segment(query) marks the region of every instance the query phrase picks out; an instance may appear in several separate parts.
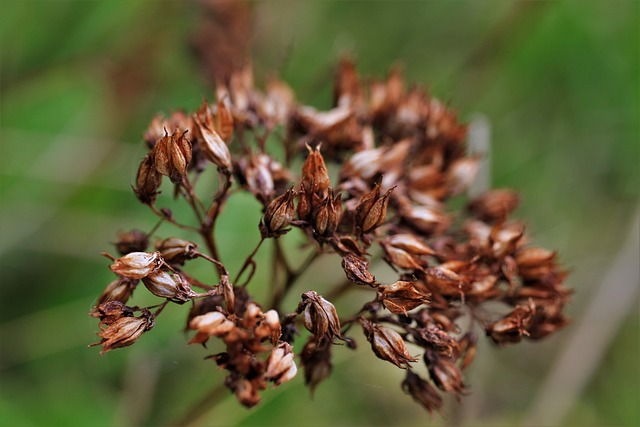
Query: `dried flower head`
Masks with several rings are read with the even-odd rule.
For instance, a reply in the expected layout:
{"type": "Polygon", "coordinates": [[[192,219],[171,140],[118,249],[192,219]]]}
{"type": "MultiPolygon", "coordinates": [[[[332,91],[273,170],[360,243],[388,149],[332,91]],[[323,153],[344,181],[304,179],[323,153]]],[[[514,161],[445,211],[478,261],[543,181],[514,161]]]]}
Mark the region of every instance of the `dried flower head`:
{"type": "Polygon", "coordinates": [[[481,325],[492,342],[500,345],[544,338],[570,323],[563,312],[572,292],[564,284],[567,275],[556,252],[530,245],[525,224],[511,218],[520,201],[517,193],[508,189],[490,189],[466,203],[466,210],[454,211],[459,202],[449,203],[451,196],[463,199],[484,159],[466,154],[466,124],[459,122],[457,113],[418,85],[406,85],[401,68],[396,67],[382,80],[361,79],[352,60],[343,59],[336,74],[332,106],[323,111],[304,104],[287,84],[270,75],[263,91],[255,85],[251,63],[220,40],[247,41],[242,19],[249,9],[234,2],[212,2],[202,6],[214,10],[226,26],[214,43],[205,43],[201,36],[195,43],[216,83],[216,103],[203,102],[198,111],[155,116],[144,134],[148,152],[140,164],[133,189],[136,196],[161,222],[148,233],[134,230],[119,235],[115,246],[120,256],[109,267],[118,277],[104,289],[90,315],[99,321],[102,352],[131,345],[150,330],[167,305],[190,303],[186,329],[195,333],[189,342],[217,349],[206,358],[226,372],[224,384],[246,408],[259,404],[263,390],[294,379],[297,369],[293,348],[300,335],[306,340],[299,357],[305,380],[312,392],[332,374],[333,352],[356,348],[357,337],[346,336],[358,322],[375,356],[407,372],[401,388],[430,413],[442,409],[447,393],[459,400],[467,392],[462,372],[472,363],[478,349],[475,331],[481,325]],[[226,249],[217,234],[228,201],[243,192],[257,201],[255,215],[263,214],[259,224],[245,224],[258,240],[234,276],[228,271],[226,249]],[[255,289],[260,257],[255,255],[266,247],[272,247],[272,292],[255,289]],[[141,280],[140,293],[148,292],[164,300],[161,304],[142,308],[127,305],[141,280]],[[159,193],[164,175],[173,183],[174,205],[182,204],[192,215],[183,216],[183,209],[165,207],[168,198],[159,193]],[[301,281],[320,285],[325,299],[316,289],[303,292],[297,307],[289,304],[291,293],[299,291],[301,281]],[[355,289],[365,296],[356,306],[341,301],[339,314],[332,302],[355,289]],[[155,236],[163,223],[200,237],[155,236]],[[345,274],[306,274],[317,259],[345,274]],[[305,242],[296,247],[303,262],[292,256],[289,240],[294,233],[305,242]],[[379,283],[371,272],[387,267],[393,278],[379,283]],[[154,238],[157,252],[146,252],[150,238],[154,238]],[[424,366],[411,353],[423,354],[424,366]],[[191,268],[203,263],[210,264],[210,269],[191,268]],[[329,176],[335,171],[338,178],[332,183],[329,176]],[[501,314],[495,309],[508,306],[501,314]]]}

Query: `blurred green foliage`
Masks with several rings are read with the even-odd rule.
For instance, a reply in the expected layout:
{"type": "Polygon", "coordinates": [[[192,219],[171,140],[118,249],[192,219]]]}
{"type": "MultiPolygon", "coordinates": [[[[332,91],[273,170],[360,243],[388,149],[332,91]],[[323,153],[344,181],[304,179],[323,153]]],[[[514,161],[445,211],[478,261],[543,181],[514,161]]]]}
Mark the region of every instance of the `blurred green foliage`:
{"type": "MultiPolygon", "coordinates": [[[[0,300],[0,419],[3,425],[157,425],[175,417],[223,378],[200,348],[188,348],[181,332],[186,307],[170,307],[160,323],[134,347],[100,356],[85,345],[95,340],[96,323],[86,315],[98,293],[113,278],[99,252],[108,251],[117,231],[152,227],[153,217],[136,202],[129,187],[144,151],[140,135],[155,112],[181,108],[192,110],[213,90],[201,74],[187,44],[200,15],[194,2],[136,1],[4,1],[0,5],[1,80],[0,151],[0,257],[2,293],[0,300]]],[[[559,250],[562,260],[574,271],[568,283],[577,290],[571,315],[579,322],[583,310],[619,248],[638,205],[639,161],[639,1],[514,2],[504,1],[255,2],[254,64],[259,78],[274,70],[293,86],[301,100],[321,108],[329,108],[333,67],[343,53],[353,54],[363,75],[383,76],[392,64],[403,63],[406,75],[459,110],[464,121],[479,113],[487,117],[492,127],[493,185],[517,188],[525,201],[517,214],[528,222],[536,243],[559,250]]],[[[227,398],[205,419],[208,425],[422,425],[426,424],[511,425],[519,422],[573,327],[544,343],[497,350],[483,343],[481,352],[486,354],[470,374],[473,393],[468,406],[453,403],[446,418],[429,417],[398,389],[401,375],[366,353],[336,349],[336,371],[311,400],[300,379],[265,393],[262,405],[250,412],[227,398]]],[[[640,425],[639,313],[637,303],[562,425],[640,425]]],[[[222,225],[223,256],[234,272],[257,240],[258,205],[248,198],[238,198],[222,225]]],[[[327,267],[323,264],[309,274],[302,290],[314,288],[313,276],[327,267]]],[[[266,293],[269,271],[257,271],[266,293]]],[[[165,225],[159,235],[173,233],[165,225]]]]}

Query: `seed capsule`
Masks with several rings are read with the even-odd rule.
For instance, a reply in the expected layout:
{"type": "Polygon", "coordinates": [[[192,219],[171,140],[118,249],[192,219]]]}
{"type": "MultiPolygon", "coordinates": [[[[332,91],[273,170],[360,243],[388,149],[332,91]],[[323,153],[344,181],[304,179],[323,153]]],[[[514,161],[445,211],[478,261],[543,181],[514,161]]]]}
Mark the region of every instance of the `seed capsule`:
{"type": "Polygon", "coordinates": [[[142,279],[158,269],[163,261],[159,252],[154,252],[150,253],[144,252],[132,252],[114,261],[110,268],[116,274],[134,279],[142,279]]]}

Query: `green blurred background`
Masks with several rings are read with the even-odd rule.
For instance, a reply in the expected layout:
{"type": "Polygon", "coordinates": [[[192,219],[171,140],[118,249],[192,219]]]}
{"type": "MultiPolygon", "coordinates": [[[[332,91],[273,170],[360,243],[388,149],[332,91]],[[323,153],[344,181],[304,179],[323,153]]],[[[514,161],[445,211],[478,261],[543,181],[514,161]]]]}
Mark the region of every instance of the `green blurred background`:
{"type": "MultiPolygon", "coordinates": [[[[229,396],[199,422],[203,425],[629,425],[640,425],[640,316],[638,304],[638,236],[639,134],[639,1],[571,1],[573,2],[441,1],[255,2],[254,64],[259,78],[274,70],[290,83],[302,101],[321,108],[329,108],[333,67],[344,52],[356,57],[361,74],[383,77],[391,64],[403,63],[408,79],[427,86],[433,94],[459,109],[463,120],[489,123],[492,143],[492,185],[518,188],[524,200],[516,215],[527,221],[534,243],[560,252],[562,262],[572,270],[568,283],[576,292],[570,311],[572,326],[544,342],[497,349],[482,341],[478,359],[467,374],[471,392],[460,405],[450,401],[443,417],[430,417],[399,390],[401,373],[365,352],[337,349],[335,374],[310,398],[301,378],[265,392],[260,407],[244,410],[229,396]]],[[[135,199],[129,187],[144,151],[141,134],[154,113],[179,108],[193,110],[212,91],[188,45],[201,16],[197,3],[182,1],[2,1],[0,8],[1,65],[0,326],[0,424],[8,426],[160,425],[176,417],[223,378],[200,348],[188,347],[181,331],[187,307],[170,306],[153,331],[132,347],[103,355],[85,346],[96,340],[97,323],[86,315],[104,286],[113,278],[100,251],[111,251],[116,232],[133,228],[149,229],[155,220],[135,199]]],[[[221,234],[223,253],[233,272],[257,240],[258,205],[243,197],[232,205],[221,234]]],[[[315,288],[312,273],[299,290],[315,288]]],[[[265,281],[269,271],[258,270],[258,282],[265,281]]],[[[171,228],[162,228],[159,235],[171,235],[171,228]]]]}

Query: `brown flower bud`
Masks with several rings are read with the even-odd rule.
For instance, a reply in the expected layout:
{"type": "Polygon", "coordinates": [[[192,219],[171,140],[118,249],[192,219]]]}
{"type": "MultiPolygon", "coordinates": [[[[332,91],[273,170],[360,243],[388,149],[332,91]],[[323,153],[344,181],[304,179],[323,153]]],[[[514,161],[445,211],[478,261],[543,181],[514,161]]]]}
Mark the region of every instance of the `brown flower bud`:
{"type": "Polygon", "coordinates": [[[304,221],[308,219],[312,211],[311,200],[311,194],[306,192],[306,191],[302,185],[300,189],[298,203],[296,212],[299,219],[304,221]]]}
{"type": "Polygon", "coordinates": [[[116,274],[134,279],[140,279],[150,274],[158,269],[163,262],[159,252],[154,252],[150,253],[144,252],[132,252],[114,261],[110,268],[116,274]]]}
{"type": "Polygon", "coordinates": [[[531,327],[536,309],[536,305],[531,301],[526,305],[522,304],[515,307],[508,315],[497,321],[486,326],[486,334],[497,344],[515,343],[520,341],[523,336],[529,336],[528,329],[531,327]]]}
{"type": "Polygon", "coordinates": [[[463,382],[462,374],[460,370],[450,358],[433,351],[427,351],[425,354],[425,362],[428,368],[431,378],[438,388],[446,392],[455,394],[457,399],[459,399],[461,394],[463,394],[465,390],[465,386],[463,382]]]}
{"type": "Polygon", "coordinates": [[[98,334],[102,340],[89,346],[102,345],[103,349],[100,353],[101,355],[113,349],[120,348],[132,345],[141,337],[143,333],[151,329],[154,323],[151,313],[147,312],[139,317],[122,317],[113,322],[105,329],[98,334]]]}
{"type": "Polygon", "coordinates": [[[320,152],[320,145],[317,146],[315,151],[313,150],[307,144],[307,147],[309,154],[302,167],[302,186],[307,194],[317,194],[323,199],[326,197],[330,182],[324,160],[320,152]]]}
{"type": "Polygon", "coordinates": [[[156,248],[160,253],[164,260],[172,264],[184,265],[186,260],[196,258],[197,246],[194,242],[187,241],[174,237],[170,237],[156,244],[156,248]]]}
{"type": "Polygon", "coordinates": [[[247,187],[249,191],[255,195],[263,204],[268,204],[272,197],[275,191],[275,184],[273,174],[271,168],[277,169],[282,167],[278,163],[272,160],[267,154],[262,153],[257,155],[252,154],[248,156],[244,156],[239,160],[238,165],[241,183],[247,187]]]}
{"type": "Polygon", "coordinates": [[[287,227],[293,219],[295,214],[295,206],[294,201],[296,192],[291,188],[282,195],[276,198],[270,203],[265,212],[260,228],[263,237],[277,237],[284,234],[288,231],[287,227]]]}
{"type": "Polygon", "coordinates": [[[342,215],[342,206],[341,195],[333,196],[333,189],[328,189],[328,195],[322,203],[314,210],[313,219],[313,227],[316,234],[320,236],[331,236],[336,230],[340,222],[342,215]]]}
{"type": "Polygon", "coordinates": [[[472,200],[468,206],[468,210],[478,218],[484,221],[497,221],[506,218],[509,214],[515,210],[519,203],[519,197],[515,191],[507,189],[493,189],[472,200]]]}
{"type": "Polygon", "coordinates": [[[359,320],[364,331],[367,339],[371,344],[372,349],[375,355],[381,359],[388,361],[403,369],[408,368],[410,362],[414,362],[418,360],[411,356],[401,335],[397,332],[391,329],[386,328],[362,318],[359,320]]]}
{"type": "Polygon", "coordinates": [[[355,215],[355,219],[356,227],[363,233],[368,233],[383,224],[386,218],[386,213],[390,195],[395,187],[391,188],[382,196],[380,196],[380,185],[376,184],[373,190],[364,196],[356,208],[355,215]]]}
{"type": "Polygon", "coordinates": [[[305,326],[315,337],[316,343],[320,343],[326,340],[332,342],[337,338],[342,340],[339,318],[334,305],[322,297],[314,291],[307,291],[302,296],[302,301],[298,307],[298,314],[304,309],[304,322],[305,326]]]}
{"type": "Polygon", "coordinates": [[[151,273],[142,279],[145,286],[151,293],[159,297],[169,299],[175,302],[186,302],[198,295],[191,290],[190,284],[179,275],[175,275],[173,276],[167,272],[158,270],[151,273]]]}
{"type": "Polygon", "coordinates": [[[368,271],[369,262],[349,252],[342,260],[342,267],[348,279],[353,282],[361,285],[365,285],[374,287],[376,283],[375,277],[368,271]]]}
{"type": "Polygon", "coordinates": [[[443,404],[443,398],[433,386],[409,369],[405,379],[402,383],[402,389],[431,414],[435,410],[439,410],[443,404]]]}
{"type": "Polygon", "coordinates": [[[317,344],[312,336],[305,345],[300,355],[302,365],[304,369],[305,382],[310,388],[312,394],[319,383],[325,379],[330,375],[332,370],[331,357],[331,343],[327,341],[317,344]]]}
{"type": "Polygon", "coordinates": [[[273,349],[267,361],[267,368],[265,374],[265,379],[274,382],[276,386],[288,381],[295,377],[297,371],[297,367],[294,361],[294,354],[291,345],[285,342],[281,342],[278,346],[273,349]]]}
{"type": "Polygon", "coordinates": [[[138,199],[144,204],[151,205],[155,202],[162,179],[162,175],[157,170],[155,166],[153,157],[151,155],[147,155],[140,165],[137,173],[136,184],[134,191],[138,199]]]}
{"type": "Polygon", "coordinates": [[[118,233],[118,240],[115,244],[116,249],[121,255],[125,255],[132,252],[142,252],[146,250],[148,246],[148,239],[147,234],[139,230],[134,229],[127,232],[118,233]]]}
{"type": "Polygon", "coordinates": [[[209,337],[213,336],[220,337],[225,335],[230,332],[235,328],[235,324],[231,321],[222,313],[216,311],[197,316],[192,319],[189,324],[190,329],[197,330],[197,334],[190,340],[189,344],[198,343],[203,343],[207,341],[209,337]]]}
{"type": "Polygon", "coordinates": [[[407,314],[408,311],[420,306],[429,303],[428,296],[417,290],[412,282],[399,281],[387,286],[380,286],[378,289],[378,299],[381,300],[385,308],[395,314],[407,314]]]}

